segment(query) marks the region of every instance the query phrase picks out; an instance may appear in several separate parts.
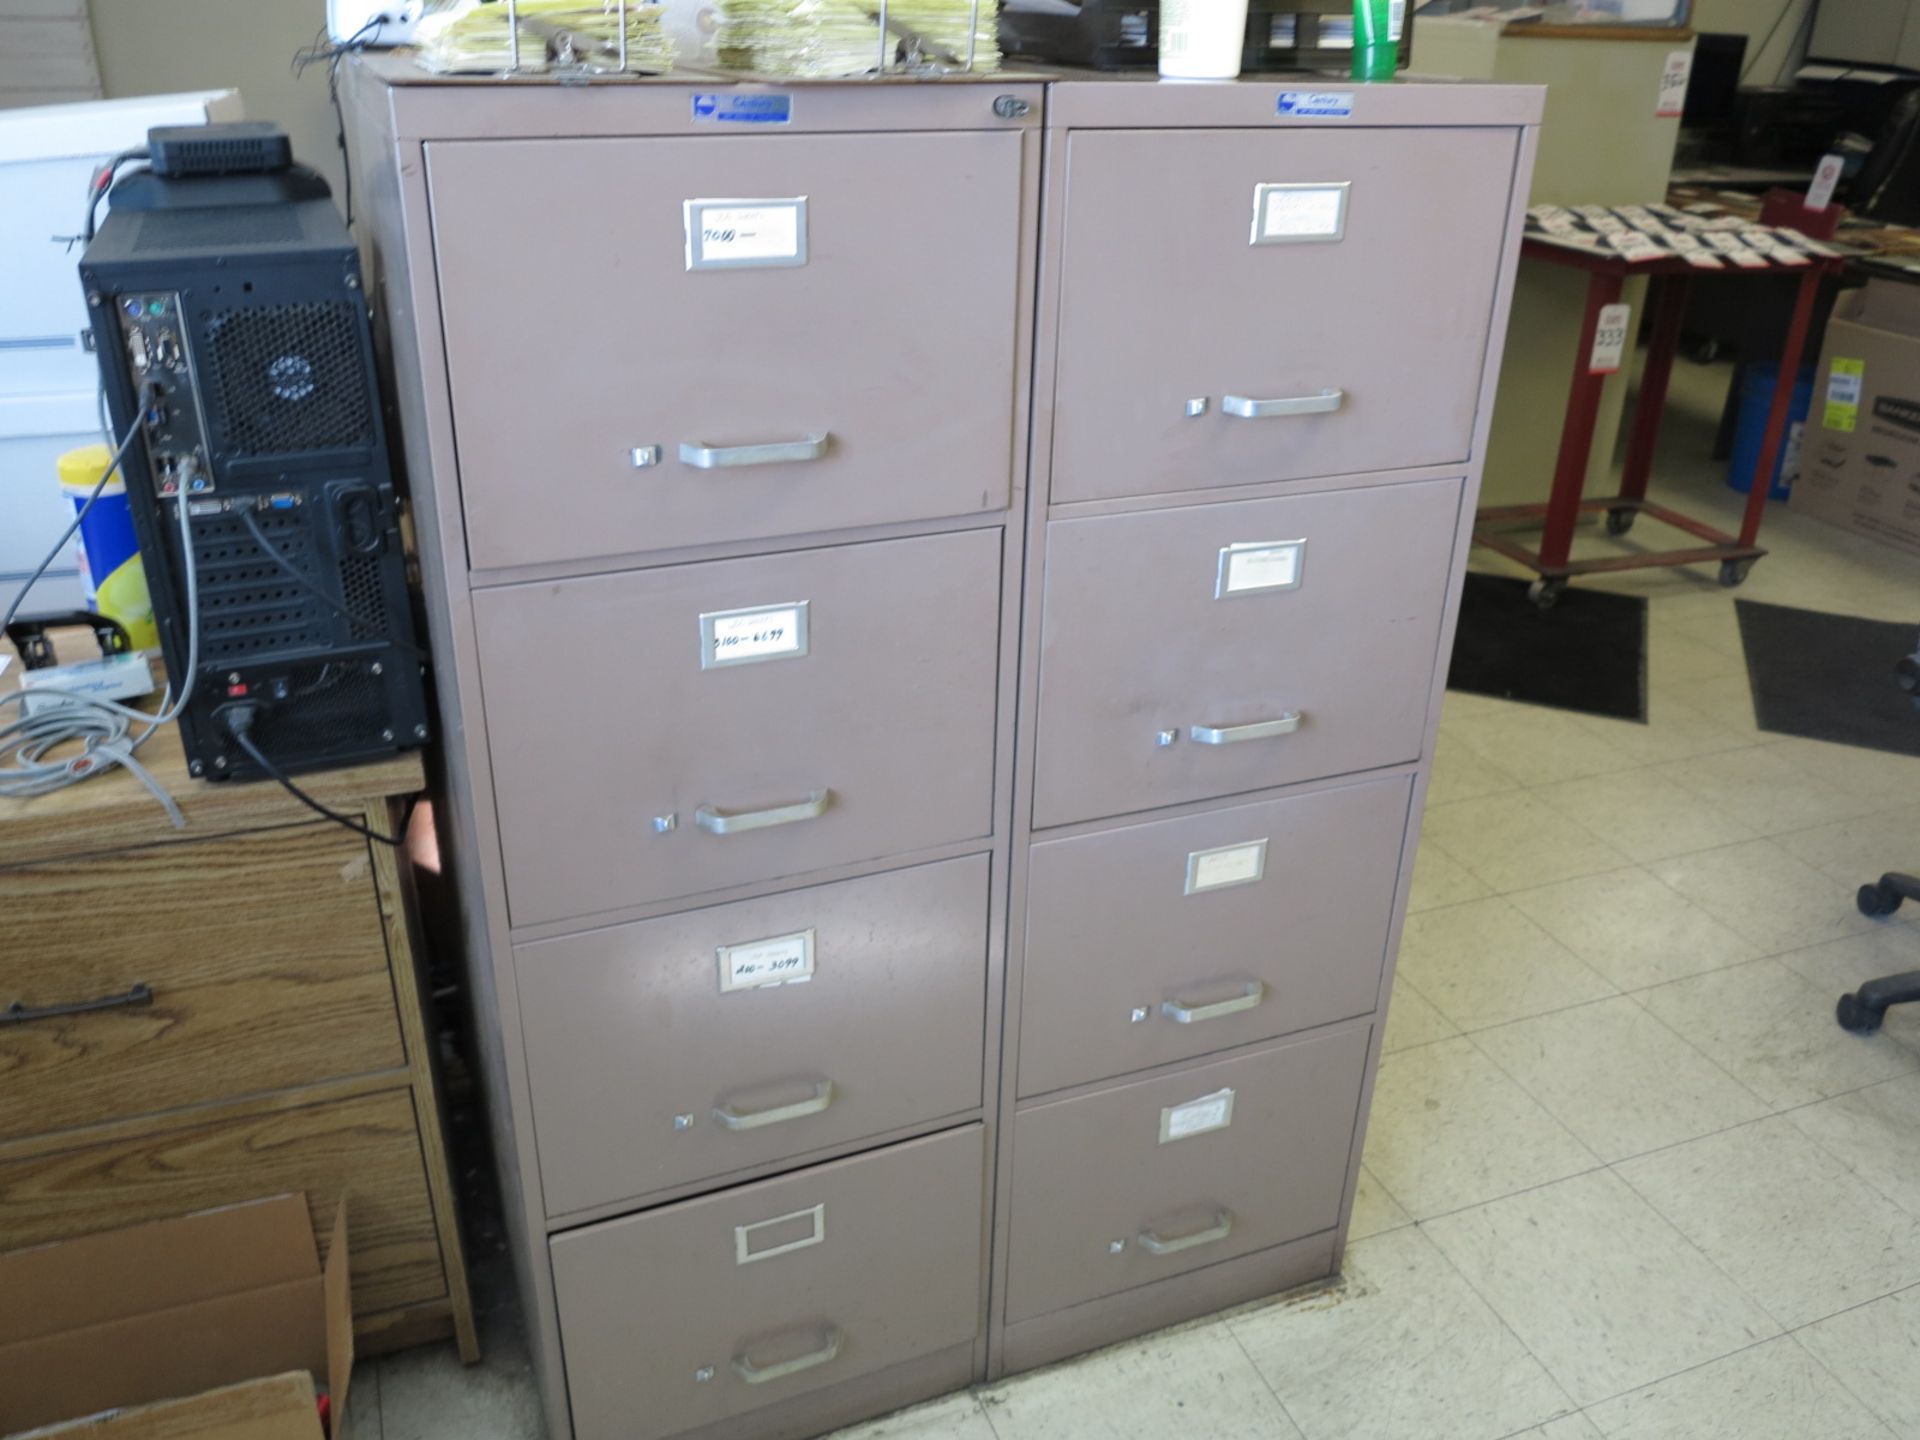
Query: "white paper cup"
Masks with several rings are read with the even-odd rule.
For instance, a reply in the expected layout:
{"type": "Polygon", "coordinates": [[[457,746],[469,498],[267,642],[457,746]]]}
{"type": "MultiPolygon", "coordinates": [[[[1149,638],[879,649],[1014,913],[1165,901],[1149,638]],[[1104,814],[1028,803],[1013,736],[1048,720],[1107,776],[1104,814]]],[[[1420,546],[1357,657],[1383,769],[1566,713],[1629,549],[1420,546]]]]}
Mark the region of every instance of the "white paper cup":
{"type": "Polygon", "coordinates": [[[1240,74],[1247,19],[1247,0],[1161,0],[1159,11],[1159,73],[1165,77],[1191,79],[1232,79],[1240,74]]]}

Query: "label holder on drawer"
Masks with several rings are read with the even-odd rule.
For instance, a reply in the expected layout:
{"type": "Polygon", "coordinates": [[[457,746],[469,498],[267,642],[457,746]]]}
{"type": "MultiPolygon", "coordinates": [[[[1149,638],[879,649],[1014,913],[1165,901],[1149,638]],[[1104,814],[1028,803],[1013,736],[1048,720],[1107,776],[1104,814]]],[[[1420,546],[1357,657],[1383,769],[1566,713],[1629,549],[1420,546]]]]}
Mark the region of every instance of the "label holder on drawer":
{"type": "Polygon", "coordinates": [[[822,1243],[824,1239],[824,1203],[752,1224],[735,1226],[736,1264],[741,1266],[784,1255],[822,1243]],[[756,1233],[783,1226],[791,1226],[795,1221],[807,1223],[808,1231],[798,1238],[779,1242],[757,1251],[752,1248],[756,1233]]]}
{"type": "Polygon", "coordinates": [[[1215,600],[1298,589],[1303,582],[1306,539],[1269,542],[1235,542],[1221,548],[1218,553],[1215,600]]]}
{"type": "Polygon", "coordinates": [[[807,262],[808,196],[752,199],[702,198],[684,200],[685,264],[688,271],[804,266],[807,262]]]}
{"type": "Polygon", "coordinates": [[[1187,857],[1185,885],[1183,894],[1189,896],[1256,882],[1263,878],[1269,840],[1269,836],[1257,840],[1190,852],[1187,857]]]}
{"type": "Polygon", "coordinates": [[[1351,182],[1318,182],[1314,183],[1261,183],[1255,185],[1252,232],[1249,243],[1253,246],[1337,242],[1343,239],[1351,182]]]}
{"type": "Polygon", "coordinates": [[[810,651],[810,601],[798,601],[704,613],[699,616],[702,670],[805,657],[810,651]]]}
{"type": "Polygon", "coordinates": [[[1163,1108],[1160,1116],[1159,1143],[1164,1144],[1228,1128],[1232,1121],[1235,1092],[1230,1086],[1181,1104],[1163,1108]]]}
{"type": "Polygon", "coordinates": [[[720,989],[722,993],[810,981],[815,974],[816,931],[809,929],[768,938],[717,946],[720,989]]]}

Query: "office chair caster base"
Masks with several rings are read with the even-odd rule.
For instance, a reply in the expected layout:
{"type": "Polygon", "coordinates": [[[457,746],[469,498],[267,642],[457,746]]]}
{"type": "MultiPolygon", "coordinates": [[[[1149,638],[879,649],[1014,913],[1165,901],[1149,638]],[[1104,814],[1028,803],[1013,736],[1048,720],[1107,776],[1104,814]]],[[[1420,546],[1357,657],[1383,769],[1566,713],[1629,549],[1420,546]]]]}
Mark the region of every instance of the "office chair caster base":
{"type": "Polygon", "coordinates": [[[1903,898],[1900,894],[1877,882],[1862,885],[1857,892],[1857,907],[1863,915],[1874,918],[1890,915],[1900,908],[1903,898]]]}
{"type": "Polygon", "coordinates": [[[1843,1029],[1856,1034],[1871,1034],[1880,1028],[1884,1015],[1884,1009],[1875,1009],[1860,1002],[1855,994],[1842,995],[1836,1005],[1836,1020],[1843,1029]]]}
{"type": "Polygon", "coordinates": [[[1745,581],[1754,563],[1752,559],[1722,561],[1719,572],[1719,582],[1723,587],[1732,588],[1737,587],[1745,581]]]}
{"type": "Polygon", "coordinates": [[[1551,609],[1565,591],[1568,583],[1565,578],[1550,579],[1543,577],[1530,583],[1527,593],[1528,598],[1538,610],[1545,611],[1551,609]]]}
{"type": "Polygon", "coordinates": [[[1637,511],[1630,507],[1621,506],[1612,508],[1607,511],[1605,519],[1605,532],[1611,536],[1621,536],[1630,532],[1637,517],[1637,511]]]}

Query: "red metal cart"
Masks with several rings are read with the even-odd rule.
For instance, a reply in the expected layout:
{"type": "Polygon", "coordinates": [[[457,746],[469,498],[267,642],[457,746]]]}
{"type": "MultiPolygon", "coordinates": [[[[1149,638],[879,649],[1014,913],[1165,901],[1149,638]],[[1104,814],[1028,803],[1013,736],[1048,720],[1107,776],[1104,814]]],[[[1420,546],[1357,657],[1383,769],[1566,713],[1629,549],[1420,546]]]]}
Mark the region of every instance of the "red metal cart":
{"type": "Polygon", "coordinates": [[[1554,603],[1572,576],[1719,561],[1721,584],[1737,586],[1766,551],[1756,544],[1775,462],[1786,430],[1792,393],[1822,278],[1844,267],[1844,257],[1809,255],[1806,266],[1770,262],[1763,268],[1727,268],[1726,276],[1770,277],[1797,272],[1800,281],[1740,535],[1729,535],[1697,519],[1646,499],[1649,477],[1695,266],[1676,256],[1630,263],[1624,256],[1580,250],[1529,237],[1522,248],[1524,257],[1588,271],[1589,287],[1550,498],[1546,503],[1488,507],[1477,511],[1474,540],[1538,573],[1528,593],[1542,609],[1554,603]],[[1652,276],[1657,284],[1651,302],[1655,319],[1618,495],[1586,499],[1583,490],[1606,372],[1595,372],[1591,360],[1602,309],[1619,301],[1624,280],[1633,275],[1652,276]],[[1570,552],[1579,514],[1603,511],[1608,534],[1624,535],[1642,512],[1697,538],[1702,544],[1673,550],[1572,558],[1570,552]],[[1545,522],[1538,550],[1520,543],[1511,531],[1515,522],[1545,522]]]}

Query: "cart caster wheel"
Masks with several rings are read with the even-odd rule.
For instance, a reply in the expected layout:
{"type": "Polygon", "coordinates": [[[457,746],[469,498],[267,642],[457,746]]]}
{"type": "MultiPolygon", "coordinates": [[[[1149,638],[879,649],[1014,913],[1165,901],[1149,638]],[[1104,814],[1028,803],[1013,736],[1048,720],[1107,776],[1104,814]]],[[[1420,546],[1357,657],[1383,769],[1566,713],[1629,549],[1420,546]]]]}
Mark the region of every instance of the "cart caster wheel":
{"type": "Polygon", "coordinates": [[[1549,579],[1543,578],[1534,580],[1530,585],[1527,592],[1528,598],[1538,609],[1544,611],[1552,608],[1566,589],[1567,583],[1566,579],[1549,579]]]}
{"type": "Polygon", "coordinates": [[[1608,510],[1605,520],[1605,532],[1611,536],[1619,536],[1627,534],[1632,528],[1636,518],[1636,510],[1626,507],[1617,507],[1608,510]]]}
{"type": "Polygon", "coordinates": [[[1856,1034],[1870,1034],[1879,1029],[1884,1015],[1859,1004],[1854,993],[1841,996],[1836,1006],[1836,1020],[1843,1029],[1856,1034]]]}
{"type": "Polygon", "coordinates": [[[1876,882],[1860,886],[1856,896],[1858,910],[1864,915],[1875,918],[1887,916],[1897,911],[1903,901],[1901,896],[1884,888],[1876,882]]]}
{"type": "Polygon", "coordinates": [[[1754,563],[1751,559],[1722,561],[1719,573],[1719,583],[1724,587],[1732,588],[1744,583],[1754,563]]]}

